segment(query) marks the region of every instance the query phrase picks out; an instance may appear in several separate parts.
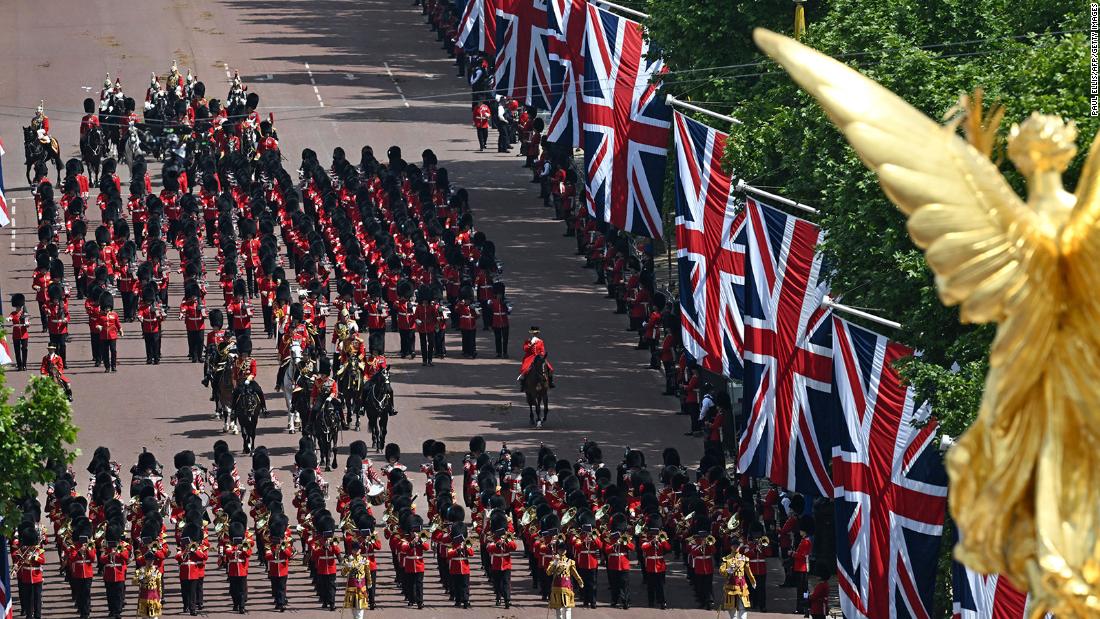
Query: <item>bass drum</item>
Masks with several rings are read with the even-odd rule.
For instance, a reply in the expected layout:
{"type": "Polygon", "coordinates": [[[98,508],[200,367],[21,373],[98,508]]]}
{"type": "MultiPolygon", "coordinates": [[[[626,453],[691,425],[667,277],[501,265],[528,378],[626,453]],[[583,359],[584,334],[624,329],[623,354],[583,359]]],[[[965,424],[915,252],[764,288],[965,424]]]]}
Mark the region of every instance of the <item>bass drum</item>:
{"type": "Polygon", "coordinates": [[[374,483],[370,483],[367,487],[367,499],[370,504],[374,506],[379,506],[385,504],[386,492],[385,485],[374,483]]]}

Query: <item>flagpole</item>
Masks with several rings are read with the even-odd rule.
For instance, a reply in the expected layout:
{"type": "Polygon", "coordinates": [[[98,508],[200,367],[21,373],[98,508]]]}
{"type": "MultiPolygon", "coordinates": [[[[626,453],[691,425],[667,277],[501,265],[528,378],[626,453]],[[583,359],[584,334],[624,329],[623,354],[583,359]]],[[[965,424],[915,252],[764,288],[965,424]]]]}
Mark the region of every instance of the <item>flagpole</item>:
{"type": "Polygon", "coordinates": [[[719,114],[710,110],[677,99],[670,94],[666,96],[666,103],[671,106],[679,107],[700,113],[731,124],[742,125],[744,123],[738,119],[730,116],[719,114]]]}
{"type": "Polygon", "coordinates": [[[826,295],[821,303],[822,306],[828,308],[846,313],[862,318],[880,325],[887,326],[896,329],[901,329],[902,325],[898,322],[886,319],[852,307],[835,302],[832,298],[826,295]]]}
{"type": "Polygon", "coordinates": [[[747,184],[742,180],[738,180],[734,191],[751,193],[774,201],[781,204],[812,214],[818,214],[819,211],[809,206],[757,188],[747,184]]]}
{"type": "Polygon", "coordinates": [[[624,6],[603,0],[597,0],[597,4],[612,8],[624,13],[643,19],[647,19],[651,16],[647,14],[624,6]]]}

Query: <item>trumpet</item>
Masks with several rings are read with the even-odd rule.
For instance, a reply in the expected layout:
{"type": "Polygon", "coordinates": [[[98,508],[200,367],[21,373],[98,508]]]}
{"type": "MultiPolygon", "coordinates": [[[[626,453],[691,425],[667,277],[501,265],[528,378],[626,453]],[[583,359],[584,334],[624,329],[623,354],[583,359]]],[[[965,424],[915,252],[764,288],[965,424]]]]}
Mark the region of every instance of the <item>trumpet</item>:
{"type": "Polygon", "coordinates": [[[499,537],[499,541],[503,543],[508,543],[514,541],[514,535],[510,532],[506,532],[499,537]]]}
{"type": "Polygon", "coordinates": [[[717,541],[714,536],[708,534],[704,540],[706,545],[710,546],[711,545],[715,545],[717,541]]]}
{"type": "Polygon", "coordinates": [[[757,546],[761,549],[768,549],[770,545],[770,539],[766,536],[762,536],[755,541],[757,546]]]}
{"type": "Polygon", "coordinates": [[[662,530],[657,535],[655,540],[659,543],[663,543],[669,540],[667,533],[662,530]]]}

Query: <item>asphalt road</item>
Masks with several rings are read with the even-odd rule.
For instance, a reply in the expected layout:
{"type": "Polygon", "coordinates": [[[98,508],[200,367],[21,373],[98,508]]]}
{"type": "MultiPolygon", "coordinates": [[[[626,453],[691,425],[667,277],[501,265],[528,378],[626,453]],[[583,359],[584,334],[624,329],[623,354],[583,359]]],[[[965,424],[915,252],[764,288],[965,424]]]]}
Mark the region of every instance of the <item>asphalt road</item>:
{"type": "MultiPolygon", "coordinates": [[[[399,415],[391,420],[389,440],[401,445],[411,468],[419,464],[419,444],[428,437],[446,441],[457,469],[469,437],[483,434],[492,452],[503,441],[530,454],[543,442],[571,459],[585,438],[599,442],[610,465],[627,446],[643,450],[652,466],[665,446],[677,446],[687,462],[702,452],[698,439],[683,437],[688,422],[675,414],[675,400],[661,396],[662,377],[647,368],[647,355],[633,349],[633,335],[572,252],[572,240],[562,238],[562,225],[549,219],[516,156],[477,151],[469,110],[469,92],[416,9],[403,0],[154,0],[121,4],[100,0],[7,3],[0,28],[0,138],[5,142],[4,174],[15,223],[0,231],[0,280],[6,305],[11,292],[31,294],[30,277],[33,267],[34,211],[23,176],[20,130],[42,98],[66,158],[78,154],[77,135],[83,97],[96,96],[106,73],[122,76],[126,93],[141,101],[151,71],[166,73],[173,59],[206,83],[208,96],[223,98],[233,69],[261,96],[260,112],[274,111],[288,170],[295,170],[302,147],[314,148],[325,163],[338,145],[356,161],[360,147],[370,143],[378,154],[396,143],[411,161],[431,147],[457,183],[469,189],[477,225],[498,245],[513,306],[512,360],[448,358],[427,369],[414,362],[393,361],[399,415]],[[529,324],[539,324],[558,374],[546,429],[530,429],[515,382],[522,338],[529,324]]],[[[204,462],[221,434],[200,381],[201,367],[187,363],[183,324],[166,322],[163,363],[145,366],[139,330],[134,323],[119,343],[120,371],[105,375],[92,366],[82,306],[74,305],[70,363],[81,454],[74,466],[82,473],[95,446],[105,445],[126,469],[144,447],[169,464],[175,451],[192,448],[204,462]]],[[[453,610],[433,578],[426,578],[427,610],[406,611],[387,574],[379,590],[386,613],[426,616],[538,616],[544,607],[516,571],[517,609],[494,609],[485,575],[472,576],[474,610],[453,610]]],[[[261,422],[258,443],[270,447],[276,466],[289,472],[298,436],[286,434],[281,400],[268,393],[274,416],[261,422]]],[[[290,596],[294,617],[323,617],[302,567],[292,574],[290,596]]],[[[229,617],[230,604],[225,579],[212,569],[207,581],[207,617],[229,617]]],[[[69,593],[60,576],[49,574],[45,617],[73,617],[69,593]]],[[[678,570],[669,577],[670,602],[677,616],[715,616],[692,608],[687,582],[678,570]]],[[[272,390],[276,366],[273,342],[260,339],[256,347],[261,384],[272,390]]],[[[265,580],[258,569],[252,579],[251,613],[271,611],[265,580]]],[[[179,614],[175,569],[169,564],[167,615],[179,614]]],[[[45,336],[32,329],[32,367],[45,351],[45,336]]],[[[774,591],[772,608],[791,608],[790,589],[774,591]]],[[[626,613],[604,607],[577,613],[586,616],[622,616],[626,613]]],[[[645,603],[639,572],[634,569],[634,604],[645,603]]],[[[106,613],[101,584],[96,584],[95,617],[106,613]]],[[[9,371],[6,381],[19,392],[27,375],[9,371]]],[[[492,350],[491,337],[479,331],[479,350],[492,350]]],[[[635,607],[635,615],[668,616],[661,612],[635,607]]],[[[171,290],[174,307],[180,295],[178,279],[171,290]]],[[[340,439],[344,445],[358,437],[347,431],[340,439]]],[[[601,575],[601,601],[606,604],[606,582],[601,575]]],[[[387,349],[396,350],[396,334],[390,334],[387,349]]],[[[249,461],[239,459],[243,477],[249,461]]]]}

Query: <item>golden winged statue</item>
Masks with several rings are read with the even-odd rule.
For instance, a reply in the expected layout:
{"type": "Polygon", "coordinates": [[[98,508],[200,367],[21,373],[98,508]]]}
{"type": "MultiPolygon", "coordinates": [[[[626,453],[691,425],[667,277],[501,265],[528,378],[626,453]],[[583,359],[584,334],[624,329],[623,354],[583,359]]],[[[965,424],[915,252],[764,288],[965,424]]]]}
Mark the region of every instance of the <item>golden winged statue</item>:
{"type": "Polygon", "coordinates": [[[1011,128],[1007,154],[1028,183],[1027,201],[1021,200],[986,155],[958,134],[956,122],[940,125],[862,74],[787,37],[757,28],[753,35],[758,46],[786,69],[798,84],[816,98],[868,167],[877,174],[885,194],[908,218],[908,231],[934,273],[942,302],[959,306],[962,322],[998,324],[978,418],[947,455],[951,511],[963,537],[954,554],[965,564],[983,573],[1000,573],[1031,592],[1033,618],[1048,610],[1060,618],[1096,617],[1100,611],[1100,220],[1100,140],[1094,140],[1075,195],[1064,190],[1060,176],[1076,153],[1076,126],[1057,117],[1035,114],[1011,128]]]}

